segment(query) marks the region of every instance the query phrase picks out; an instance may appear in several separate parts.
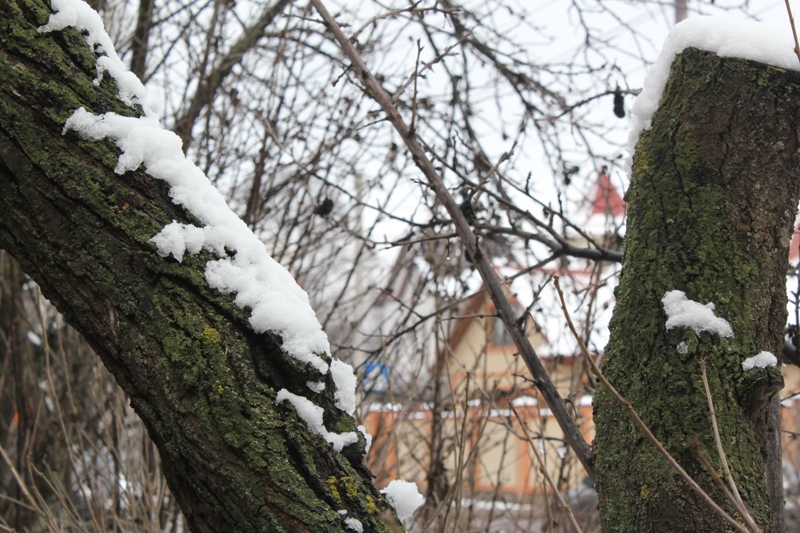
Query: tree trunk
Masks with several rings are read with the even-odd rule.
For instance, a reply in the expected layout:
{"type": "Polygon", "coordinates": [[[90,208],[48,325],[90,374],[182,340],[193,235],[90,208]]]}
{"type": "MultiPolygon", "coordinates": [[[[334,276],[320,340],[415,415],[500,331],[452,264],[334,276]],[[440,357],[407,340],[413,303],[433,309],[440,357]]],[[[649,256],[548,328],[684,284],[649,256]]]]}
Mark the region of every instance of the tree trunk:
{"type": "MultiPolygon", "coordinates": [[[[628,226],[622,270],[604,371],[678,461],[732,516],[736,515],[692,451],[693,443],[722,472],[698,361],[705,358],[724,448],[744,502],[763,531],[776,532],[782,494],[769,493],[765,479],[768,457],[781,461],[767,432],[768,405],[783,381],[778,367],[743,371],[742,361],[765,350],[781,357],[786,316],[785,276],[788,265],[788,245],[800,194],[800,161],[797,125],[800,121],[800,74],[745,60],[722,58],[690,48],[676,57],[651,130],[642,132],[635,153],[628,199],[628,226]],[[729,321],[736,336],[729,338],[685,328],[666,329],[662,298],[669,291],[682,290],[690,300],[716,304],[715,315],[729,321]]],[[[599,389],[595,401],[597,487],[604,531],[639,533],[650,532],[721,532],[729,529],[671,469],[605,389],[599,389]]]]}
{"type": "Polygon", "coordinates": [[[134,33],[131,45],[131,64],[130,69],[140,80],[145,80],[146,67],[146,63],[148,52],[148,45],[149,35],[152,28],[154,5],[154,0],[140,0],[137,22],[134,33]]]}
{"type": "MultiPolygon", "coordinates": [[[[209,288],[203,275],[208,254],[184,258],[182,263],[160,257],[150,239],[172,220],[190,224],[192,217],[170,201],[166,184],[138,171],[118,175],[113,172],[120,151],[109,141],[91,142],[61,133],[66,120],[81,105],[96,114],[112,111],[129,116],[136,114],[117,99],[117,88],[108,76],[95,88],[95,56],[78,31],[39,33],[36,28],[46,23],[51,11],[43,0],[3,0],[0,9],[0,246],[12,253],[71,324],[84,335],[123,388],[161,453],[168,482],[194,533],[345,531],[344,518],[357,518],[367,531],[387,531],[389,527],[381,515],[388,503],[374,487],[362,462],[364,440],[336,454],[328,443],[308,429],[288,403],[275,404],[276,390],[283,388],[306,396],[308,368],[282,352],[280,336],[255,333],[248,323],[249,314],[235,306],[232,298],[209,288]]],[[[355,421],[334,406],[334,383],[328,374],[325,391],[313,400],[325,408],[325,423],[330,432],[356,431],[355,421]]]]}

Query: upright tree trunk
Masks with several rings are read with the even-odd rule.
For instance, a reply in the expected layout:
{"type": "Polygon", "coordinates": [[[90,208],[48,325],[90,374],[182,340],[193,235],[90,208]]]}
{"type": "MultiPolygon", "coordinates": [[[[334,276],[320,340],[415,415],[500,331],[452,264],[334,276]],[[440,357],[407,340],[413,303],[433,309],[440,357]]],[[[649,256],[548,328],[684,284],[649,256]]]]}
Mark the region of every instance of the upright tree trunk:
{"type": "MultiPolygon", "coordinates": [[[[743,371],[742,361],[765,350],[781,357],[786,313],[785,276],[788,264],[788,245],[800,194],[800,162],[798,136],[800,117],[800,74],[744,60],[722,58],[690,48],[676,58],[651,129],[641,134],[635,153],[628,202],[628,226],[622,270],[604,370],[611,382],[630,400],[639,414],[680,463],[732,516],[736,516],[693,452],[693,443],[722,472],[698,361],[705,358],[725,451],[746,506],[765,533],[776,531],[782,495],[768,492],[765,477],[768,456],[781,458],[768,450],[767,424],[770,399],[783,383],[778,367],[743,371]],[[666,329],[662,297],[671,290],[682,290],[693,301],[716,304],[715,314],[729,321],[736,336],[729,338],[685,328],[666,329]]],[[[599,389],[595,401],[597,488],[604,532],[718,532],[730,530],[673,471],[605,389],[599,389]]]]}
{"type": "Polygon", "coordinates": [[[146,63],[148,52],[148,45],[149,35],[152,28],[154,5],[154,0],[140,0],[137,22],[134,33],[131,45],[131,49],[132,55],[130,69],[140,80],[145,80],[146,67],[146,63]]]}
{"type": "MultiPolygon", "coordinates": [[[[25,321],[22,296],[24,276],[16,261],[6,253],[0,251],[0,395],[0,414],[9,427],[0,427],[0,435],[9,435],[8,442],[0,441],[8,450],[10,457],[18,471],[24,471],[23,467],[29,457],[38,461],[47,442],[41,436],[41,432],[34,431],[37,415],[37,405],[40,400],[40,393],[34,371],[35,363],[30,342],[26,339],[27,325],[25,321]]],[[[36,515],[29,510],[3,499],[0,503],[0,513],[7,518],[9,525],[19,531],[27,530],[35,523],[36,515]]],[[[3,467],[0,476],[0,491],[17,499],[25,497],[10,470],[3,467]]]]}
{"type": "MultiPolygon", "coordinates": [[[[235,306],[232,298],[209,288],[203,273],[208,254],[184,258],[182,263],[160,257],[150,239],[172,220],[190,224],[192,217],[170,201],[166,185],[141,171],[114,174],[119,152],[111,142],[85,142],[73,133],[61,135],[66,120],[81,105],[96,114],[112,111],[129,116],[137,114],[117,100],[117,88],[107,75],[96,88],[95,56],[77,30],[40,34],[36,28],[46,23],[51,12],[45,0],[2,0],[0,8],[0,246],[12,253],[64,316],[86,338],[126,392],[159,449],[168,483],[194,533],[346,531],[345,518],[359,519],[365,531],[387,531],[387,503],[375,489],[362,462],[364,441],[345,447],[342,455],[308,429],[288,403],[275,404],[277,389],[286,388],[298,395],[310,395],[305,383],[314,371],[283,353],[281,338],[274,334],[256,334],[248,322],[249,314],[235,306]]],[[[329,373],[325,391],[313,400],[325,408],[325,423],[330,432],[356,431],[355,421],[334,406],[334,384],[329,373]]]]}

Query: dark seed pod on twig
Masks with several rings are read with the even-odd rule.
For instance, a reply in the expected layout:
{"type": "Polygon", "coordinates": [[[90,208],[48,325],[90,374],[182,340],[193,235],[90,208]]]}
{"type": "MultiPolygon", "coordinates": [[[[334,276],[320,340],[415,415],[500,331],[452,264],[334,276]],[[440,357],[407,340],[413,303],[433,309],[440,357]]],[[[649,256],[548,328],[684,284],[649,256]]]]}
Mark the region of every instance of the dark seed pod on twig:
{"type": "Polygon", "coordinates": [[[624,102],[624,98],[618,86],[614,93],[614,113],[617,117],[621,118],[625,118],[624,102]]]}

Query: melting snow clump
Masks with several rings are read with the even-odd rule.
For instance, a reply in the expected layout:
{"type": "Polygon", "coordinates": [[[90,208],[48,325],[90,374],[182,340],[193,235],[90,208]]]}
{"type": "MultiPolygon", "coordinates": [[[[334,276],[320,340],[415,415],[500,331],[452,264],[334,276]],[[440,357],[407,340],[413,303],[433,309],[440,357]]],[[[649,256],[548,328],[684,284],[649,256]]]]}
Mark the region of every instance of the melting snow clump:
{"type": "Polygon", "coordinates": [[[367,428],[363,425],[359,425],[357,428],[359,432],[361,432],[364,437],[366,442],[364,454],[368,454],[371,448],[372,440],[372,435],[368,433],[367,428]]]}
{"type": "Polygon", "coordinates": [[[689,349],[689,348],[686,342],[680,342],[677,347],[677,349],[678,353],[683,354],[684,354],[688,353],[689,349]]]}
{"type": "Polygon", "coordinates": [[[356,390],[357,380],[351,365],[338,360],[333,360],[330,366],[330,372],[336,385],[335,398],[336,406],[350,415],[354,413],[356,402],[356,390]]]}
{"type": "Polygon", "coordinates": [[[744,371],[756,368],[764,368],[777,365],[777,357],[768,351],[763,351],[755,356],[750,357],[741,363],[744,371]]]}
{"type": "Polygon", "coordinates": [[[349,529],[354,531],[357,533],[363,533],[363,527],[362,523],[358,520],[354,518],[346,518],[344,521],[345,526],[349,529]]]}
{"type": "Polygon", "coordinates": [[[283,401],[289,401],[295,408],[298,415],[307,425],[313,432],[323,437],[327,442],[331,443],[335,451],[340,452],[345,446],[359,442],[356,432],[348,432],[340,434],[329,432],[325,427],[323,421],[324,409],[304,397],[293,394],[285,389],[281,389],[276,396],[276,404],[281,403],[283,401]]]}
{"type": "Polygon", "coordinates": [[[51,0],[51,6],[55,13],[50,16],[48,23],[38,28],[39,33],[62,30],[67,27],[73,27],[79,30],[87,32],[86,41],[95,51],[107,54],[99,57],[96,62],[97,77],[94,81],[94,86],[99,86],[105,72],[108,72],[117,83],[120,100],[130,106],[137,104],[141,106],[147,115],[151,114],[144,104],[145,100],[146,90],[136,75],[130,72],[118,56],[111,40],[106,32],[100,15],[85,2],[73,0],[51,0]]]}
{"type": "Polygon", "coordinates": [[[667,330],[680,327],[688,327],[693,329],[697,335],[704,331],[715,333],[723,337],[733,337],[734,333],[730,325],[725,319],[717,317],[714,313],[715,305],[711,302],[704,305],[688,299],[682,291],[674,290],[665,294],[662,302],[668,318],[666,324],[667,330]]]}
{"type": "Polygon", "coordinates": [[[396,511],[398,518],[402,521],[411,516],[417,508],[424,504],[425,499],[419,492],[415,483],[398,480],[393,480],[381,491],[396,511]]]}
{"type": "Polygon", "coordinates": [[[316,393],[321,393],[325,388],[325,383],[320,381],[308,381],[307,383],[306,381],[306,386],[311,390],[316,393]]]}

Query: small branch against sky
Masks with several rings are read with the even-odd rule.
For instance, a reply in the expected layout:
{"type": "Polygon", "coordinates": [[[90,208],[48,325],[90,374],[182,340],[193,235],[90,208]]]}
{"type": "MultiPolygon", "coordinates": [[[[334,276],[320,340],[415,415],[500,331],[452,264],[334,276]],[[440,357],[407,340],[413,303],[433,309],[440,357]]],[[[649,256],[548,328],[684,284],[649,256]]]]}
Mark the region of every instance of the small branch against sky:
{"type": "Polygon", "coordinates": [[[406,89],[412,82],[416,84],[416,78],[423,76],[424,71],[432,70],[434,65],[442,61],[451,54],[452,50],[456,47],[462,45],[465,40],[472,34],[469,32],[456,42],[449,46],[441,53],[420,68],[415,69],[414,73],[396,90],[392,100],[396,104],[406,89]]]}
{"type": "Polygon", "coordinates": [[[795,44],[794,51],[800,61],[800,41],[798,40],[798,36],[796,28],[792,11],[789,0],[785,0],[785,4],[795,44]]]}

